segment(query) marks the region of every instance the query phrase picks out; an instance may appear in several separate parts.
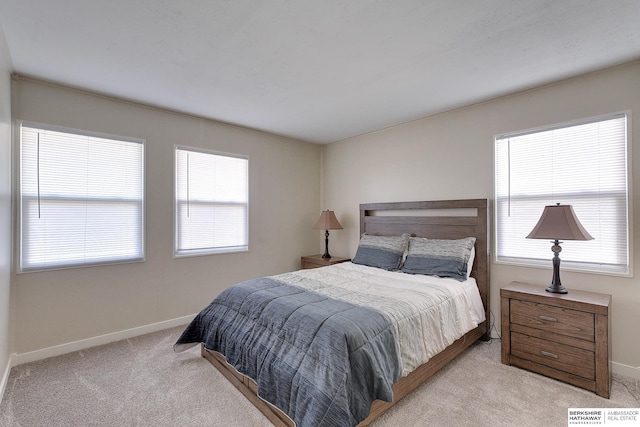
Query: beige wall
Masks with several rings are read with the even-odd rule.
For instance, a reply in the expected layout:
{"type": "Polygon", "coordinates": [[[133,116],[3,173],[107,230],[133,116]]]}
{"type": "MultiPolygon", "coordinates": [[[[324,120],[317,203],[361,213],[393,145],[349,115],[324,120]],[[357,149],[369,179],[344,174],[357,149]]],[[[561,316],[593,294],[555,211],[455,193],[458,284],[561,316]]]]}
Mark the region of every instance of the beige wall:
{"type": "Polygon", "coordinates": [[[146,139],[146,262],[140,263],[17,274],[12,277],[15,290],[16,352],[22,354],[191,315],[198,312],[220,292],[231,284],[249,278],[292,270],[299,267],[300,256],[319,251],[318,233],[311,228],[321,210],[320,199],[321,147],[319,146],[230,125],[195,118],[27,79],[14,79],[14,120],[25,120],[146,139]],[[199,147],[250,156],[250,252],[173,259],[173,144],[199,147]]]}
{"type": "Polygon", "coordinates": [[[0,26],[0,397],[7,377],[11,350],[11,289],[10,285],[11,255],[11,112],[10,58],[3,31],[0,26]]]}
{"type": "MultiPolygon", "coordinates": [[[[493,137],[497,134],[626,110],[632,111],[631,134],[636,138],[632,151],[632,173],[636,180],[640,173],[640,61],[591,74],[427,118],[378,132],[330,144],[324,150],[323,206],[334,210],[345,229],[332,234],[332,254],[339,256],[354,256],[358,241],[358,204],[372,202],[468,198],[493,198],[493,137]]],[[[640,364],[640,342],[637,338],[637,328],[640,322],[640,250],[632,259],[636,277],[628,278],[578,273],[566,271],[561,274],[564,287],[612,294],[612,338],[614,371],[635,375],[640,364]]],[[[499,302],[499,288],[514,280],[545,284],[551,280],[551,261],[548,268],[528,268],[491,264],[491,308],[498,332],[500,327],[499,302]]],[[[640,243],[640,185],[633,185],[631,196],[636,214],[633,218],[633,242],[636,249],[640,243]]]]}

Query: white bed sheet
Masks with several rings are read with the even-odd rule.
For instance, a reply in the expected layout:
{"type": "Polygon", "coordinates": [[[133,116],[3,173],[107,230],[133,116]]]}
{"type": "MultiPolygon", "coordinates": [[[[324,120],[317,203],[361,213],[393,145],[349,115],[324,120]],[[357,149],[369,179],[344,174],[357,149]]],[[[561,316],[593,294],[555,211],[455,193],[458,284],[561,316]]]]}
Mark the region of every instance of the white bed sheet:
{"type": "Polygon", "coordinates": [[[454,279],[387,271],[382,269],[345,262],[325,267],[298,271],[276,276],[279,280],[323,294],[329,297],[376,309],[386,314],[392,320],[398,336],[397,343],[402,365],[402,375],[405,376],[468,332],[476,327],[485,320],[485,312],[475,279],[470,278],[462,283],[454,279]]]}

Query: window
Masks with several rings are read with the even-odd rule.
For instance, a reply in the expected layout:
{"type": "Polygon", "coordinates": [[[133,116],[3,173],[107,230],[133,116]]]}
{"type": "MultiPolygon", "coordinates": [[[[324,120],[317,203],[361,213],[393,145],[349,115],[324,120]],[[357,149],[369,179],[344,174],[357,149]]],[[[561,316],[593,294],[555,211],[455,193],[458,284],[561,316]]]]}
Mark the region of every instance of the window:
{"type": "Polygon", "coordinates": [[[144,257],[144,141],[90,133],[83,131],[23,122],[20,127],[19,220],[19,253],[20,271],[27,271],[120,262],[141,261],[144,257]]]}
{"type": "Polygon", "coordinates": [[[182,147],[175,147],[175,256],[198,255],[216,253],[244,251],[248,250],[248,158],[241,156],[210,152],[182,147]]]}
{"type": "Polygon", "coordinates": [[[564,268],[616,274],[630,274],[629,255],[629,212],[627,162],[627,114],[616,114],[540,129],[497,136],[495,140],[495,179],[496,261],[550,266],[550,242],[525,238],[537,222],[545,206],[557,203],[573,205],[577,217],[594,239],[589,241],[567,241],[562,244],[562,262],[564,268]]]}

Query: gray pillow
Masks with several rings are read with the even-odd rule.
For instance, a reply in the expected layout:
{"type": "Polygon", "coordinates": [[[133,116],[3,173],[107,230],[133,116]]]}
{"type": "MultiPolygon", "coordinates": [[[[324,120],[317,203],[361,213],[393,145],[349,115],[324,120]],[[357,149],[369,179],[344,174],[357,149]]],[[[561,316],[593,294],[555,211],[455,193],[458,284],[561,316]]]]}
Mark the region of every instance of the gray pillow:
{"type": "Polygon", "coordinates": [[[400,236],[378,236],[363,234],[361,238],[356,254],[352,262],[358,264],[375,267],[391,271],[399,269],[408,246],[409,234],[404,234],[400,236]]]}
{"type": "Polygon", "coordinates": [[[432,239],[411,237],[409,243],[409,252],[402,268],[402,272],[413,274],[420,274],[454,278],[459,281],[463,281],[467,279],[468,269],[471,253],[475,243],[476,237],[469,237],[461,239],[449,240],[432,239]]]}

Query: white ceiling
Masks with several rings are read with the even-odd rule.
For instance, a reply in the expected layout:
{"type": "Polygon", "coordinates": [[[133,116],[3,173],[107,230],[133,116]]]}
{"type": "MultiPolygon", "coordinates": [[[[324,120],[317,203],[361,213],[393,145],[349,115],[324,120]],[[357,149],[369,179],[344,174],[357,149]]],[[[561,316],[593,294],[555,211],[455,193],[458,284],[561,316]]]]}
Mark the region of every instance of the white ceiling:
{"type": "Polygon", "coordinates": [[[326,143],[374,131],[491,98],[640,58],[640,0],[629,0],[187,0],[0,0],[0,18],[16,73],[170,109],[313,142],[326,143]]]}

